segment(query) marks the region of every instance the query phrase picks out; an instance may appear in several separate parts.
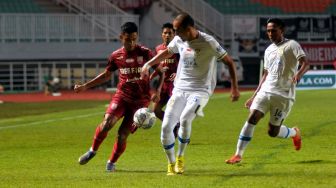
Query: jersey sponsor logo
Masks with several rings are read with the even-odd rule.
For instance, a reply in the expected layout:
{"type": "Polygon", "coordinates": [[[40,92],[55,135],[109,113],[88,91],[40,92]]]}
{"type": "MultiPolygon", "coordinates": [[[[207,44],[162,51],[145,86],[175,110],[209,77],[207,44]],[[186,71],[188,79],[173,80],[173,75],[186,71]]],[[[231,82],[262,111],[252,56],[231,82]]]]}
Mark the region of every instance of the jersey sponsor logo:
{"type": "Polygon", "coordinates": [[[119,60],[123,59],[123,56],[120,56],[115,58],[118,60],[119,60]]]}
{"type": "Polygon", "coordinates": [[[110,106],[111,110],[115,110],[118,106],[118,104],[116,103],[112,103],[111,108],[110,106]]]}
{"type": "Polygon", "coordinates": [[[161,62],[164,64],[168,64],[175,63],[175,59],[173,58],[169,59],[165,59],[164,61],[161,62]]]}
{"type": "Polygon", "coordinates": [[[133,63],[135,61],[133,60],[135,59],[129,58],[124,61],[127,63],[133,63]]]}
{"type": "Polygon", "coordinates": [[[129,74],[140,73],[141,71],[141,67],[129,67],[125,68],[120,68],[119,70],[121,74],[129,74]]]}
{"type": "Polygon", "coordinates": [[[130,78],[125,81],[127,82],[132,82],[140,80],[140,78],[138,77],[133,77],[135,78],[130,78]]]}

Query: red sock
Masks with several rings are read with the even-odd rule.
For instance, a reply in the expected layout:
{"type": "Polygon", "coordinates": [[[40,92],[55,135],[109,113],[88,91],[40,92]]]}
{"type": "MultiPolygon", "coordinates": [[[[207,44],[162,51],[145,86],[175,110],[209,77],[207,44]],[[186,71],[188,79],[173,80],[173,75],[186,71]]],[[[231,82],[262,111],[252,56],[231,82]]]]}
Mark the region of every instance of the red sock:
{"type": "Polygon", "coordinates": [[[125,150],[126,148],[126,141],[121,141],[120,144],[117,138],[113,148],[113,151],[109,160],[113,163],[115,163],[125,150]]]}
{"type": "Polygon", "coordinates": [[[92,146],[92,150],[95,151],[97,151],[99,147],[104,140],[107,136],[108,132],[103,132],[100,125],[96,128],[96,130],[92,146]]]}

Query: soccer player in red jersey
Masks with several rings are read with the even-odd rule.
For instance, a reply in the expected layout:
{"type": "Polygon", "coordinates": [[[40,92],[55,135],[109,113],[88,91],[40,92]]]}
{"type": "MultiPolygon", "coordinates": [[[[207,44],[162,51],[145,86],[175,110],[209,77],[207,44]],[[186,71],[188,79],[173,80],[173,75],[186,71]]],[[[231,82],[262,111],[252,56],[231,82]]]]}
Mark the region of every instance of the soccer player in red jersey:
{"type": "MultiPolygon", "coordinates": [[[[179,54],[175,54],[171,56],[171,57],[164,60],[160,63],[159,68],[157,70],[161,71],[164,78],[164,80],[160,94],[160,101],[156,103],[154,103],[154,112],[157,118],[158,118],[162,121],[164,115],[164,111],[162,109],[167,103],[172,94],[172,92],[174,85],[174,81],[176,74],[179,58],[179,54]]],[[[157,46],[156,46],[155,50],[157,54],[158,54],[166,49],[169,43],[174,37],[174,32],[173,25],[170,23],[165,23],[162,27],[162,32],[161,36],[162,36],[163,43],[157,46]]],[[[156,71],[151,75],[151,79],[155,76],[156,76],[158,71],[156,71]]]]}
{"type": "MultiPolygon", "coordinates": [[[[118,131],[117,137],[115,141],[112,153],[107,163],[106,168],[107,171],[111,172],[115,171],[115,164],[126,148],[126,142],[129,134],[135,132],[136,128],[133,124],[133,116],[137,109],[148,106],[150,101],[150,87],[149,80],[141,80],[140,75],[141,69],[144,64],[153,57],[151,50],[143,46],[137,45],[138,33],[138,29],[135,23],[131,22],[127,22],[121,26],[121,30],[120,39],[123,46],[119,49],[113,52],[108,59],[108,63],[104,72],[103,72],[93,79],[84,84],[75,85],[74,90],[77,92],[81,92],[110,80],[113,71],[119,70],[119,82],[117,86],[117,90],[106,110],[103,121],[97,126],[92,145],[89,151],[82,155],[79,159],[79,164],[83,165],[90,161],[95,156],[98,149],[101,144],[107,136],[109,130],[115,125],[117,121],[124,117],[118,131]]],[[[152,98],[156,98],[154,95],[152,98]]]]}

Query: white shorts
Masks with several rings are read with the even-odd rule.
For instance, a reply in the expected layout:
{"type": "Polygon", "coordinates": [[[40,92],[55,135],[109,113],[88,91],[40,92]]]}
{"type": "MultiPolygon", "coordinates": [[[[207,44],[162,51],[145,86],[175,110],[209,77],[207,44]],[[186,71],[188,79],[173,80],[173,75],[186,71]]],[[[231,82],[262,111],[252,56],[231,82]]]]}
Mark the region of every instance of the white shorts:
{"type": "Polygon", "coordinates": [[[165,116],[178,118],[179,119],[182,114],[190,114],[190,115],[194,114],[198,116],[204,116],[203,109],[206,105],[209,99],[209,98],[208,94],[205,94],[197,92],[190,92],[178,90],[176,89],[166,105],[165,116]]]}
{"type": "Polygon", "coordinates": [[[289,99],[281,96],[263,92],[258,92],[251,105],[250,110],[256,110],[260,111],[265,114],[269,111],[270,111],[270,119],[269,121],[272,125],[279,126],[281,125],[283,120],[287,117],[290,112],[294,102],[292,99],[289,99]]]}

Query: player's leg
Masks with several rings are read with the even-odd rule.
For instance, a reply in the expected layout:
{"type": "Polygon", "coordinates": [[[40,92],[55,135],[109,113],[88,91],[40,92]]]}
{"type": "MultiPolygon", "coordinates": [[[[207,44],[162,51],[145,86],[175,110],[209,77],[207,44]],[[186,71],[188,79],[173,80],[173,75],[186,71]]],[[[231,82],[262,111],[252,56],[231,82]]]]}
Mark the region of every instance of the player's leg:
{"type": "Polygon", "coordinates": [[[264,93],[258,93],[253,102],[250,108],[251,111],[249,115],[248,119],[244,124],[240,132],[240,134],[237,142],[236,151],[235,153],[230,159],[226,160],[226,163],[231,164],[239,163],[242,159],[243,154],[247,147],[253,136],[254,131],[255,127],[259,121],[259,120],[263,118],[265,113],[267,113],[267,112],[269,108],[269,96],[264,93]]]}
{"type": "Polygon", "coordinates": [[[107,160],[106,170],[110,172],[111,172],[115,171],[115,164],[119,158],[124,152],[126,149],[127,139],[129,135],[131,132],[129,127],[133,122],[131,121],[125,116],[123,121],[119,128],[117,137],[115,140],[114,146],[110,157],[108,161],[107,160]]]}
{"type": "Polygon", "coordinates": [[[162,122],[164,115],[164,111],[162,110],[164,106],[161,101],[161,99],[158,103],[154,103],[154,110],[155,116],[161,120],[162,122]]]}
{"type": "MultiPolygon", "coordinates": [[[[160,101],[158,103],[154,103],[154,112],[157,118],[158,118],[162,121],[164,116],[164,112],[163,109],[166,105],[168,101],[171,96],[171,91],[162,90],[160,97],[160,101]]],[[[177,137],[177,136],[179,128],[179,123],[177,123],[173,130],[174,136],[176,139],[177,137]]]]}
{"type": "Polygon", "coordinates": [[[149,102],[144,102],[146,103],[139,103],[135,105],[135,104],[124,103],[124,117],[122,122],[118,130],[118,134],[116,139],[114,145],[111,155],[108,161],[107,160],[106,170],[110,172],[116,171],[115,170],[115,164],[120,157],[124,152],[126,149],[127,139],[130,134],[135,132],[137,128],[134,124],[133,119],[134,113],[140,108],[148,106],[149,102]]]}
{"type": "Polygon", "coordinates": [[[121,98],[115,97],[114,97],[110,103],[109,107],[106,110],[106,112],[103,120],[102,123],[97,126],[94,137],[92,145],[88,152],[84,154],[79,158],[79,162],[81,165],[85,164],[94,157],[99,147],[104,140],[107,136],[108,132],[122,116],[124,112],[124,108],[123,101],[119,99],[121,98]]]}
{"type": "Polygon", "coordinates": [[[180,126],[178,134],[178,147],[176,163],[176,167],[175,169],[177,173],[182,174],[184,171],[184,156],[186,148],[190,141],[192,126],[192,122],[195,118],[197,114],[203,116],[203,109],[206,105],[208,101],[208,96],[203,96],[199,94],[192,94],[188,96],[187,103],[184,108],[180,118],[180,126]]]}
{"type": "Polygon", "coordinates": [[[175,138],[173,132],[174,126],[179,122],[180,114],[181,114],[183,109],[186,104],[186,99],[183,95],[183,94],[179,92],[175,92],[168,102],[162,124],[161,135],[161,142],[162,144],[168,160],[168,171],[167,175],[171,175],[175,174],[174,166],[176,161],[175,156],[175,152],[174,148],[175,142],[175,138]]]}
{"type": "Polygon", "coordinates": [[[114,125],[118,120],[119,118],[116,117],[111,115],[112,114],[105,114],[104,118],[102,123],[97,126],[94,137],[92,145],[90,149],[84,154],[79,158],[79,164],[83,165],[90,161],[95,155],[99,147],[104,140],[107,136],[108,132],[114,125]]]}
{"type": "Polygon", "coordinates": [[[290,128],[283,124],[282,124],[284,120],[288,115],[292,107],[293,103],[293,101],[289,99],[284,98],[280,96],[272,96],[271,104],[272,103],[270,111],[270,116],[269,129],[268,133],[271,137],[286,138],[292,138],[296,150],[300,150],[301,146],[301,139],[300,130],[296,127],[294,127],[290,128]]]}

